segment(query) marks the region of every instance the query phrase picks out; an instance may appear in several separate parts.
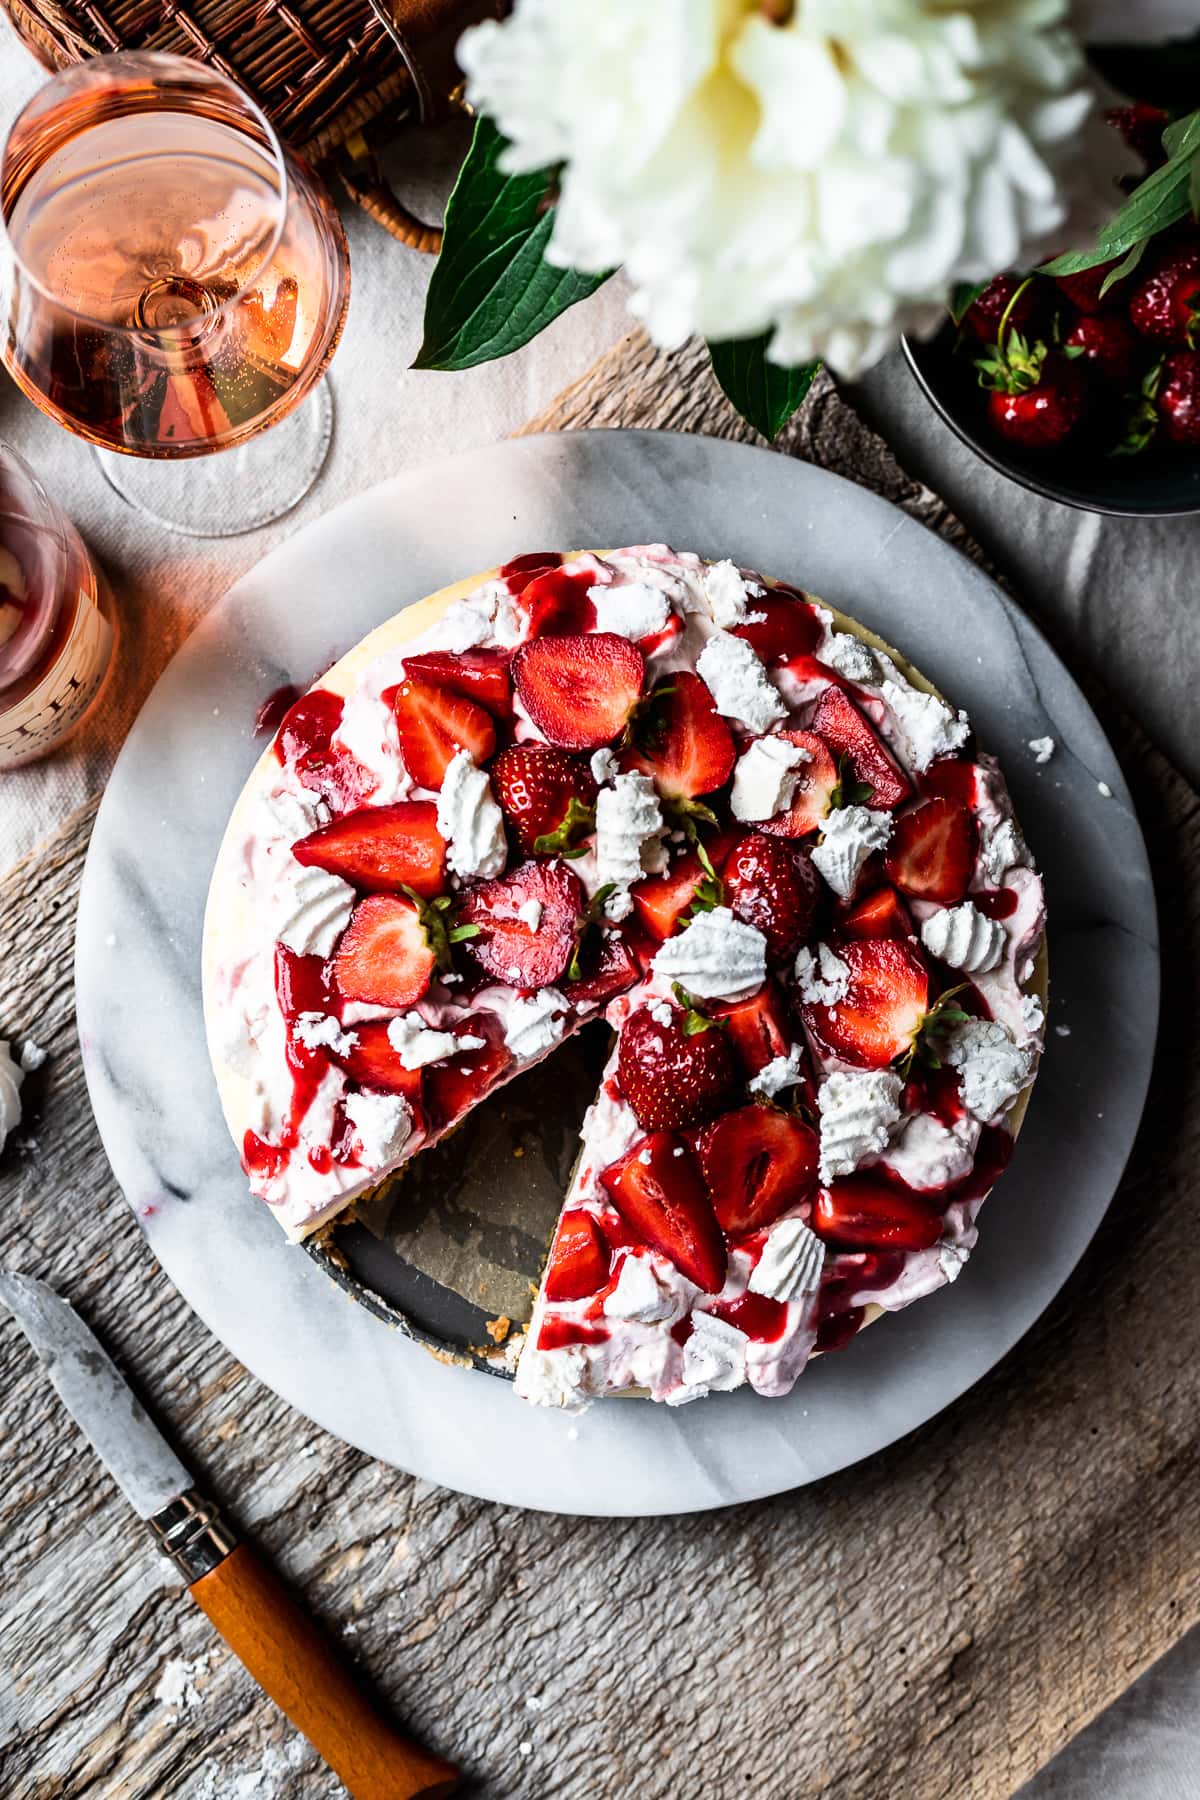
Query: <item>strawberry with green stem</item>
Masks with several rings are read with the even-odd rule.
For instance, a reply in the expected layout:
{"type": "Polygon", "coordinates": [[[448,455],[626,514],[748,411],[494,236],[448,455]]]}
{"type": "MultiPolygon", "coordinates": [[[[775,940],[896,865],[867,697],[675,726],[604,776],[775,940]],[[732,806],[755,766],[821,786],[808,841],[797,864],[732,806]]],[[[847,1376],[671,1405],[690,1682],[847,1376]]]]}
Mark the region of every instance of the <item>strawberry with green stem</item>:
{"type": "Polygon", "coordinates": [[[1029,341],[1012,326],[1014,309],[1032,277],[1015,290],[1002,315],[994,348],[975,362],[981,386],[988,390],[988,415],[996,431],[1010,442],[1026,450],[1043,451],[1063,444],[1076,429],[1084,412],[1085,384],[1075,364],[1083,346],[1053,348],[1043,340],[1029,341]]]}

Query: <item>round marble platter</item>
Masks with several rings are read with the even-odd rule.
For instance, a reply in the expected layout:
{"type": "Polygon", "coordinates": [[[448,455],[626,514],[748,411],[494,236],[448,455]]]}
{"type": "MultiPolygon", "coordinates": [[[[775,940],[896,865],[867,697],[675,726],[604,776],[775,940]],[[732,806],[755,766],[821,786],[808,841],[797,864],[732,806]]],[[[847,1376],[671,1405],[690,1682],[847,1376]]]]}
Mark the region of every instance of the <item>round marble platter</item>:
{"type": "Polygon", "coordinates": [[[108,1157],[160,1263],[212,1331],[261,1379],[326,1429],[385,1461],[448,1487],[515,1505],[608,1516],[682,1512],[749,1500],[815,1480],[887,1446],[966,1392],[1028,1329],[1073,1269],[1107,1208],[1134,1139],[1149,1077],[1157,1020],[1158,958],[1154,894],[1145,848],[1118,763],[1083,695],[1038,631],[978,568],[888,503],[829,473],[763,450],[676,434],[594,431],[508,441],[393,478],[306,528],[239,582],[175,657],[141,712],[103,798],[83,881],[77,944],[78,1019],[90,1094],[108,1157]],[[201,927],[210,871],[227,816],[258,751],[252,724],[262,697],[286,681],[303,687],[384,617],[450,581],[528,550],[660,541],[758,568],[824,596],[894,642],[972,718],[982,742],[1001,756],[1024,827],[1047,876],[1052,1002],[1047,1053],[1013,1163],[983,1214],[980,1247],[955,1286],[875,1325],[843,1353],[814,1362],[787,1400],[763,1401],[746,1389],[675,1410],[628,1400],[599,1402],[577,1416],[528,1407],[505,1382],[442,1362],[358,1305],[278,1229],[268,1210],[249,1196],[223,1122],[205,1048],[198,981],[201,927]],[[1027,744],[1050,735],[1055,756],[1038,766],[1027,744]]]}

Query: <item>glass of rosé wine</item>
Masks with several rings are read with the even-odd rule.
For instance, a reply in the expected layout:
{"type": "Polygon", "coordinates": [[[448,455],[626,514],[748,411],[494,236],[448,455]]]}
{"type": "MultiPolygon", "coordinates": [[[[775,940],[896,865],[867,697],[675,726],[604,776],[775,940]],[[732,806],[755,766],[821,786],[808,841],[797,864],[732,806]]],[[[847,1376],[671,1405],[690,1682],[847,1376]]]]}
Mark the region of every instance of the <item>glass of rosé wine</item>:
{"type": "Polygon", "coordinates": [[[125,500],[168,527],[196,536],[229,536],[275,519],[302,499],[320,472],[332,435],[332,399],[322,376],[338,343],[348,305],[349,267],[344,234],[332,201],[309,171],[279,141],[261,111],[224,75],[186,58],[139,51],[95,58],[59,74],[34,96],[12,127],[0,161],[0,212],[9,249],[4,362],[19,387],[42,411],[94,446],[106,478],[125,500]]]}

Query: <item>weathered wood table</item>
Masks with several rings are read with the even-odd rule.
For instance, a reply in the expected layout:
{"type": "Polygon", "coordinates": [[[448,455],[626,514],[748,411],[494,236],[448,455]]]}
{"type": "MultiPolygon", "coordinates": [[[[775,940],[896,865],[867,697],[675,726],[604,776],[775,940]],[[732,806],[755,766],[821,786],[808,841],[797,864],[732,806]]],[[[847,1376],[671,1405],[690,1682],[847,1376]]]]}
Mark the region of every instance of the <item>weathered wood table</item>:
{"type": "MultiPolygon", "coordinates": [[[[211,1338],[158,1270],[108,1170],[88,1109],[72,1015],[71,946],[78,882],[94,809],[86,807],[0,885],[0,1028],[31,1033],[52,1052],[45,1070],[26,1083],[31,1117],[0,1165],[7,1265],[48,1277],[79,1306],[135,1380],[204,1485],[265,1548],[391,1707],[433,1746],[461,1762],[476,1796],[826,1797],[830,1800],[1003,1800],[1200,1617],[1200,1539],[1193,1522],[1200,1463],[1200,1251],[1195,1227],[1200,1078],[1194,1044],[1200,940],[1200,801],[1185,780],[1090,687],[1120,753],[1151,844],[1162,897],[1166,1006],[1160,1059],[1139,1144],[1112,1211],[1083,1263],[1047,1315],[993,1374],[940,1418],[863,1466],[773,1501],[689,1519],[607,1522],[522,1514],[436,1490],[374,1463],[309,1424],[256,1382],[211,1338]]],[[[0,1321],[0,1794],[31,1800],[60,1795],[215,1800],[334,1795],[339,1786],[211,1635],[51,1397],[15,1326],[0,1321]]],[[[700,351],[665,359],[634,335],[528,428],[639,424],[749,436],[715,390],[700,351]]],[[[821,385],[781,446],[866,482],[961,543],[964,535],[933,495],[911,483],[828,384],[821,385]]]]}

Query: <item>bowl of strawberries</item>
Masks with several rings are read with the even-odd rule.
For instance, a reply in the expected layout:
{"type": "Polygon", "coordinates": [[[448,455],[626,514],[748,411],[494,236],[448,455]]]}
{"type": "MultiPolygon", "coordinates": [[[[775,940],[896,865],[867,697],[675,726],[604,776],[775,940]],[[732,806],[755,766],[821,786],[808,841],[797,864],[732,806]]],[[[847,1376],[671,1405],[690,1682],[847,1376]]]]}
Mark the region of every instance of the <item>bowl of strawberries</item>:
{"type": "Polygon", "coordinates": [[[944,421],[985,462],[1034,492],[1086,510],[1119,515],[1167,515],[1200,512],[1200,226],[1190,209],[1200,167],[1200,113],[1172,123],[1153,107],[1124,108],[1116,121],[1150,166],[1131,188],[1125,204],[1089,250],[1063,254],[1029,273],[1007,271],[957,297],[944,328],[925,344],[904,339],[903,350],[918,382],[944,421]]]}

